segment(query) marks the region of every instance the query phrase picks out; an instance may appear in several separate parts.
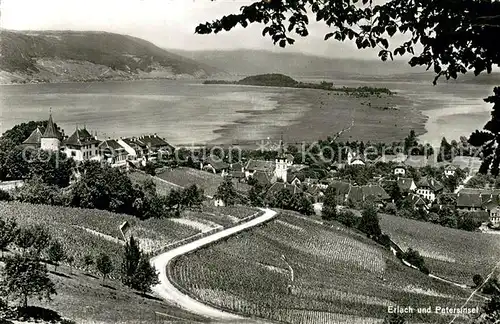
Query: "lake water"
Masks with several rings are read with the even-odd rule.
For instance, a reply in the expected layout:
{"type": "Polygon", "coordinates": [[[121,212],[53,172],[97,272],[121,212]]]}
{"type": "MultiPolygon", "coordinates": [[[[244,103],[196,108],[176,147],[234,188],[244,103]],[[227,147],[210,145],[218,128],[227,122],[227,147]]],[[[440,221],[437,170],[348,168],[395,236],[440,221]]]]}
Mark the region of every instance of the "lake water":
{"type": "MultiPolygon", "coordinates": [[[[229,85],[202,85],[200,81],[180,81],[163,80],[155,81],[49,84],[0,86],[0,133],[24,121],[46,119],[51,107],[54,119],[69,136],[77,126],[97,131],[100,138],[128,136],[136,136],[148,133],[158,133],[173,144],[204,143],[234,143],[264,139],[268,137],[277,138],[282,132],[296,140],[313,140],[333,134],[340,129],[335,113],[319,118],[322,122],[316,122],[311,117],[321,115],[326,108],[317,106],[311,99],[316,93],[309,90],[255,87],[245,87],[229,85]]],[[[425,125],[427,132],[420,137],[424,141],[438,144],[443,136],[452,139],[467,136],[474,130],[482,127],[489,118],[491,106],[481,100],[492,92],[492,86],[464,84],[441,84],[434,87],[430,82],[409,82],[369,81],[370,85],[387,87],[410,99],[410,104],[429,117],[425,125]]],[[[364,85],[362,81],[331,80],[336,84],[349,86],[364,85]]],[[[346,116],[351,113],[343,111],[346,116]]]]}

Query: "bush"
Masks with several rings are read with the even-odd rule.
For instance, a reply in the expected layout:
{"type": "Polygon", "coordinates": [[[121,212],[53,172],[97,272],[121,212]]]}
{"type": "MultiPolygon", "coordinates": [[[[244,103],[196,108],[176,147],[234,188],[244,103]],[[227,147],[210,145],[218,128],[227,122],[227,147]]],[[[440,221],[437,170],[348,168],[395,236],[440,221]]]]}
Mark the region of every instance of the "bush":
{"type": "Polygon", "coordinates": [[[354,228],[358,226],[360,219],[360,218],[355,215],[352,211],[348,210],[340,210],[337,214],[336,220],[344,225],[348,227],[352,227],[354,228]]]}
{"type": "Polygon", "coordinates": [[[8,201],[12,200],[12,198],[9,192],[5,191],[0,189],[0,201],[8,201]]]}
{"type": "Polygon", "coordinates": [[[390,237],[386,234],[382,234],[377,240],[377,242],[381,244],[387,248],[390,248],[391,244],[391,242],[390,237]]]}
{"type": "Polygon", "coordinates": [[[385,207],[385,212],[392,215],[396,215],[398,211],[398,210],[395,204],[393,203],[388,203],[385,207]]]}

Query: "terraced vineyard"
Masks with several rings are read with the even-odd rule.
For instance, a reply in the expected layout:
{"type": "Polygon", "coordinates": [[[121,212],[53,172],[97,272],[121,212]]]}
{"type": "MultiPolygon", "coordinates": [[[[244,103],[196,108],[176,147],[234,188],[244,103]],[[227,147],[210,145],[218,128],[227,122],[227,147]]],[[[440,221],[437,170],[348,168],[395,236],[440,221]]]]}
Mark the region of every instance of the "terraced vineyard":
{"type": "Polygon", "coordinates": [[[44,225],[52,232],[53,236],[61,240],[69,254],[74,256],[76,263],[81,263],[84,254],[97,254],[102,251],[116,258],[121,257],[121,243],[122,237],[118,227],[126,220],[131,224],[131,233],[138,238],[142,248],[147,251],[155,250],[171,243],[198,233],[197,229],[166,219],[151,219],[142,221],[132,216],[112,213],[106,211],[86,209],[71,208],[43,205],[36,205],[14,202],[0,202],[0,218],[13,218],[21,225],[40,224],[44,225]],[[98,233],[103,235],[96,235],[98,233]]]}
{"type": "Polygon", "coordinates": [[[393,240],[403,248],[411,247],[416,249],[423,255],[428,266],[432,273],[469,285],[473,284],[472,278],[474,274],[480,274],[485,278],[500,259],[500,235],[471,232],[462,231],[424,222],[417,221],[389,215],[380,215],[380,223],[383,231],[389,234],[393,240]]]}
{"type": "MultiPolygon", "coordinates": [[[[406,268],[387,251],[365,238],[342,227],[328,227],[300,218],[283,213],[277,220],[175,260],[171,266],[171,275],[177,283],[195,297],[219,307],[246,315],[272,319],[290,323],[378,323],[387,313],[387,306],[395,304],[427,307],[433,305],[460,307],[468,293],[455,287],[431,279],[418,271],[406,268]],[[286,262],[282,258],[283,254],[294,271],[294,283],[291,282],[291,275],[286,262]]],[[[410,322],[445,322],[451,318],[434,315],[413,314],[410,322]]]]}

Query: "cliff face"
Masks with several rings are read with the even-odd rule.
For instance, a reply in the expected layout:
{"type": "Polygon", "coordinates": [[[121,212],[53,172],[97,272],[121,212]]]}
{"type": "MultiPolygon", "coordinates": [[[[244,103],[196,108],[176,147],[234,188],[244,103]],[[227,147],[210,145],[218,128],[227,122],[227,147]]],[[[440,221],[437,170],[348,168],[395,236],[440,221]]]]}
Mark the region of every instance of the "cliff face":
{"type": "Polygon", "coordinates": [[[223,72],[215,68],[167,51],[158,47],[151,43],[141,39],[123,35],[100,32],[41,31],[13,31],[1,30],[0,35],[0,83],[50,82],[142,79],[153,78],[202,78],[223,72]]]}

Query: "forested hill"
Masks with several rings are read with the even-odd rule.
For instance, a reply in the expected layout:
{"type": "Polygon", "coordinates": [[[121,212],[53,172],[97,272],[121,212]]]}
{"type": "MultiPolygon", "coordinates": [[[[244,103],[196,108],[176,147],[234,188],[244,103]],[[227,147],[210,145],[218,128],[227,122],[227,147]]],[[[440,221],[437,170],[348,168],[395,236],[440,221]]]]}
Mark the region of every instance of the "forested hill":
{"type": "Polygon", "coordinates": [[[192,78],[200,78],[212,75],[222,71],[218,69],[160,48],[149,42],[142,39],[124,35],[102,32],[50,31],[15,31],[1,30],[0,35],[0,79],[1,83],[22,82],[53,82],[76,81],[90,81],[112,79],[169,78],[187,77],[192,78]]]}

